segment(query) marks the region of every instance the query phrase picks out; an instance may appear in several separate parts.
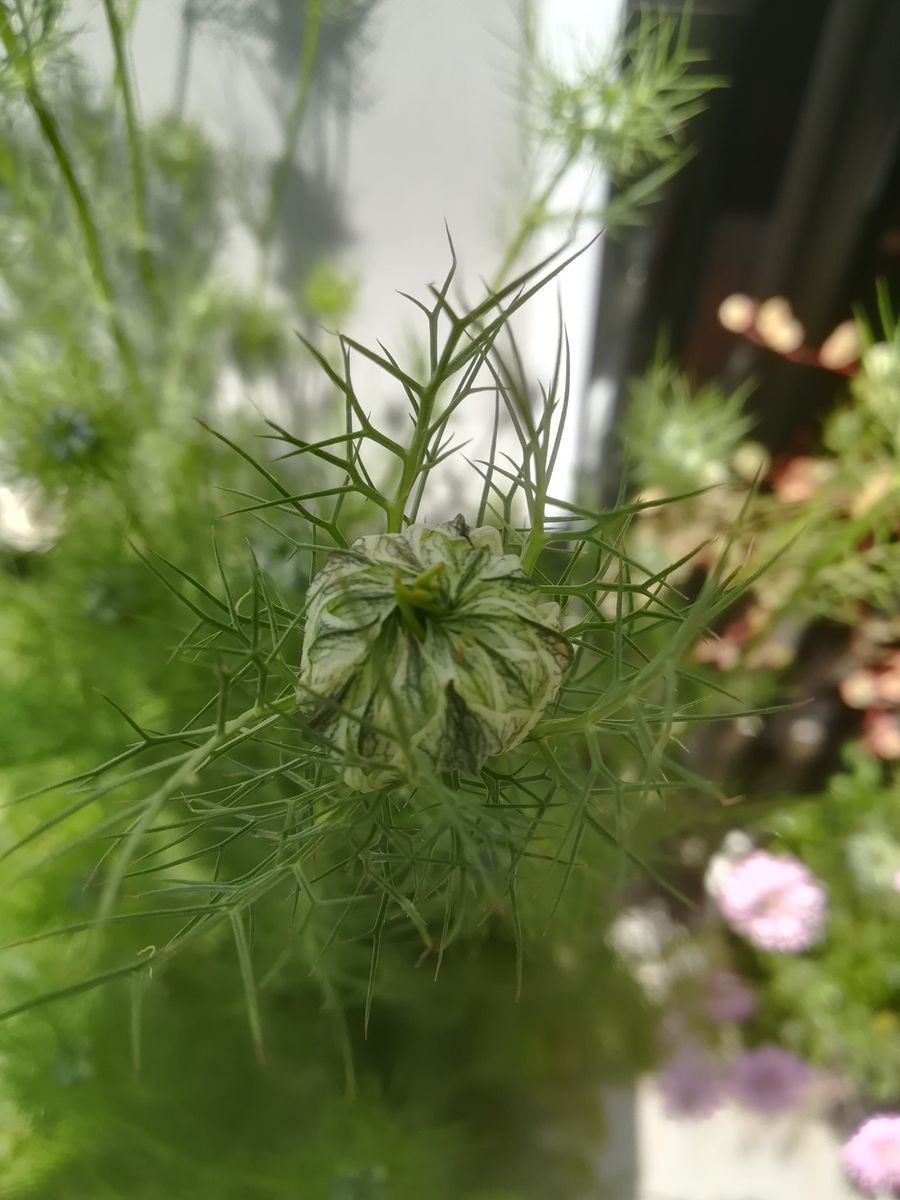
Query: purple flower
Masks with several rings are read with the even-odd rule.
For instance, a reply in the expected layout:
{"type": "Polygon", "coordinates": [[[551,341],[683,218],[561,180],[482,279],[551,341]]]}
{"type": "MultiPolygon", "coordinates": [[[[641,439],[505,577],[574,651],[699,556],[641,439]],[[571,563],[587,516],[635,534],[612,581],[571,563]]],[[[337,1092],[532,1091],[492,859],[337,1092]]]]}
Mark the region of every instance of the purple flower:
{"type": "Polygon", "coordinates": [[[900,1187],[900,1115],[875,1115],[867,1120],[843,1146],[842,1155],[844,1168],[853,1181],[865,1191],[876,1192],[900,1187]]]}
{"type": "Polygon", "coordinates": [[[828,901],[824,887],[801,862],[790,856],[780,856],[757,850],[732,866],[722,879],[718,899],[719,910],[731,927],[760,949],[783,953],[796,953],[806,950],[822,936],[828,901]]]}
{"type": "Polygon", "coordinates": [[[793,1054],[774,1045],[765,1045],[741,1055],[733,1066],[732,1087],[736,1099],[747,1108],[759,1113],[773,1114],[796,1108],[810,1080],[810,1072],[807,1064],[793,1054]]]}
{"type": "Polygon", "coordinates": [[[703,986],[702,1011],[709,1020],[718,1023],[741,1022],[751,1017],[756,1009],[756,997],[752,989],[734,973],[725,969],[712,972],[705,980],[703,986]]]}
{"type": "Polygon", "coordinates": [[[666,1062],[658,1077],[658,1085],[668,1115],[674,1118],[691,1119],[701,1119],[709,1116],[719,1108],[725,1096],[727,1079],[724,1069],[713,1057],[700,1046],[694,1043],[687,1043],[666,1062]]]}

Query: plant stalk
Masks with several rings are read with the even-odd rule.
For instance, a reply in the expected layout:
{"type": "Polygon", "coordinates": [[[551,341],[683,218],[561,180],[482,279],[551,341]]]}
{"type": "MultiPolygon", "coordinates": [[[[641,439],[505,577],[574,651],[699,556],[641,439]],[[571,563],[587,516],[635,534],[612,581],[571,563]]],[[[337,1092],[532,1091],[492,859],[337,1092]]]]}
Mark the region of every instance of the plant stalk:
{"type": "Polygon", "coordinates": [[[116,345],[127,376],[137,391],[142,390],[135,355],[118,313],[111,281],[104,261],[97,229],[92,216],[85,192],[80,182],[56,121],[48,108],[38,85],[30,54],[23,49],[11,22],[8,10],[0,5],[0,40],[23,82],[25,94],[56,161],[73,206],[84,243],[88,264],[100,297],[112,338],[116,345]]]}
{"type": "Polygon", "coordinates": [[[571,166],[571,158],[566,157],[554,171],[537,197],[528,203],[521,214],[517,227],[505,247],[502,258],[492,281],[492,289],[497,290],[503,283],[533,237],[545,220],[547,206],[557,188],[571,166]]]}
{"type": "Polygon", "coordinates": [[[440,363],[422,394],[417,415],[415,428],[409,449],[404,457],[400,480],[396,491],[387,512],[387,533],[402,533],[404,518],[409,497],[418,475],[428,446],[431,420],[438,389],[440,385],[440,363]]]}
{"type": "Polygon", "coordinates": [[[173,101],[173,110],[179,118],[183,118],[186,109],[187,91],[193,47],[194,32],[196,23],[193,0],[185,0],[182,11],[181,30],[176,71],[175,95],[173,101]]]}
{"type": "Polygon", "coordinates": [[[113,0],[103,0],[109,33],[116,65],[115,78],[121,93],[125,118],[132,188],[135,230],[137,238],[137,261],[145,293],[158,315],[162,307],[150,245],[146,205],[146,182],[139,129],[122,24],[113,0]]]}
{"type": "Polygon", "coordinates": [[[258,285],[262,286],[267,279],[272,242],[278,218],[281,212],[287,188],[290,170],[295,158],[299,138],[306,113],[314,75],[323,15],[323,0],[308,0],[302,50],[299,60],[294,97],[285,127],[282,152],[275,168],[267,208],[260,227],[259,244],[259,268],[258,285]]]}

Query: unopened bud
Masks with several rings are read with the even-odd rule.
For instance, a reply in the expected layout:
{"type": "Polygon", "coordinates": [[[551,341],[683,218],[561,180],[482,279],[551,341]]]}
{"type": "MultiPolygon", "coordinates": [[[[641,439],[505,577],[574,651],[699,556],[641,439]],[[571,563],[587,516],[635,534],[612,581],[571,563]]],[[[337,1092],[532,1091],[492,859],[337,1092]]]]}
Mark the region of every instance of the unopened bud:
{"type": "Polygon", "coordinates": [[[841,681],[839,689],[842,700],[851,709],[864,710],[872,706],[878,698],[878,689],[875,676],[872,672],[861,669],[852,672],[841,681]]]}
{"type": "Polygon", "coordinates": [[[860,345],[856,323],[852,319],[839,323],[822,345],[819,352],[819,361],[822,366],[831,370],[840,370],[857,361],[860,356],[860,345]]]}
{"type": "Polygon", "coordinates": [[[805,332],[803,326],[794,316],[788,301],[782,297],[773,297],[763,302],[757,311],[755,325],[758,332],[767,346],[779,353],[786,354],[798,349],[803,343],[805,332]]]}
{"type": "Polygon", "coordinates": [[[757,304],[749,297],[743,294],[735,293],[725,298],[719,306],[717,315],[720,324],[727,330],[734,333],[744,333],[753,325],[757,304]]]}
{"type": "Polygon", "coordinates": [[[758,442],[748,441],[741,444],[735,452],[732,459],[732,467],[737,476],[747,482],[752,483],[765,477],[770,469],[770,455],[766,448],[758,442]]]}

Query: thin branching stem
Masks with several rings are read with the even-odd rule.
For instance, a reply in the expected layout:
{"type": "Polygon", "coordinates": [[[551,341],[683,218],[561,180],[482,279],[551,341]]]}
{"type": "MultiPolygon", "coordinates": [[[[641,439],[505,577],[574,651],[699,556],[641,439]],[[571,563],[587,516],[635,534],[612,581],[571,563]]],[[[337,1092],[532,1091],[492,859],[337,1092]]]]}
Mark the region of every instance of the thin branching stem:
{"type": "Polygon", "coordinates": [[[548,177],[541,191],[526,204],[520,216],[515,230],[507,242],[493,281],[493,288],[499,288],[505,282],[509,274],[528,247],[536,233],[546,225],[551,200],[572,165],[572,156],[566,156],[555,168],[548,177]]]}
{"type": "Polygon", "coordinates": [[[137,239],[137,261],[145,293],[157,312],[162,308],[151,249],[146,203],[146,183],[141,139],[122,23],[117,10],[115,0],[103,0],[108,29],[116,65],[115,78],[121,95],[125,120],[131,178],[135,231],[137,239]]]}
{"type": "Polygon", "coordinates": [[[30,49],[21,42],[13,27],[8,9],[0,5],[0,37],[9,58],[21,78],[26,96],[54,157],[73,206],[84,243],[88,263],[104,309],[111,336],[117,347],[123,366],[131,384],[140,390],[140,378],[134,352],[120,317],[112,283],[103,257],[98,230],[92,215],[86,193],[80,181],[56,120],[45,101],[36,77],[30,49]]]}
{"type": "Polygon", "coordinates": [[[323,16],[323,0],[309,0],[306,8],[302,50],[299,59],[293,102],[285,127],[282,151],[274,172],[266,210],[260,227],[259,244],[259,285],[264,284],[267,278],[272,244],[277,223],[283,205],[288,183],[309,101],[314,76],[323,16]]]}
{"type": "Polygon", "coordinates": [[[175,88],[172,109],[180,119],[184,116],[186,105],[188,84],[197,18],[194,9],[194,0],[184,0],[181,16],[181,28],[175,77],[175,88]]]}
{"type": "Polygon", "coordinates": [[[199,772],[228,746],[252,736],[267,725],[281,719],[282,713],[258,704],[230,720],[217,722],[216,731],[186,756],[145,803],[140,816],[125,836],[105,882],[101,907],[102,915],[108,914],[117,896],[121,882],[143,837],[151,827],[167,802],[182,788],[196,782],[199,772]]]}
{"type": "Polygon", "coordinates": [[[427,452],[429,441],[429,428],[439,385],[439,380],[433,377],[421,395],[415,428],[408,451],[404,457],[399,482],[387,512],[387,520],[388,532],[402,532],[403,524],[407,503],[427,452]]]}

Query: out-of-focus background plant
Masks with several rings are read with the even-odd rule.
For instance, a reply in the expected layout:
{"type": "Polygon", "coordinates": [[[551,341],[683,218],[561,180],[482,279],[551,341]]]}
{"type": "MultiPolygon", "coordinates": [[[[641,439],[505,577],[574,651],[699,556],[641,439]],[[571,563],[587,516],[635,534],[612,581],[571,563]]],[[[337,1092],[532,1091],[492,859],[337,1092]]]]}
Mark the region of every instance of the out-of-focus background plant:
{"type": "MultiPolygon", "coordinates": [[[[675,541],[685,552],[681,584],[689,595],[722,552],[749,588],[711,634],[698,640],[691,655],[723,689],[718,706],[754,701],[760,711],[685,732],[685,760],[705,783],[717,778],[731,799],[715,812],[694,789],[671,806],[674,877],[704,896],[700,915],[680,919],[672,910],[639,910],[628,920],[664,930],[645,960],[633,959],[660,1010],[671,1051],[659,1084],[671,1114],[686,1120],[708,1116],[730,1099],[756,1113],[825,1111],[847,1130],[869,1113],[896,1108],[900,1091],[897,1031],[900,980],[889,947],[898,916],[897,730],[898,568],[896,326],[886,286],[878,286],[877,322],[845,320],[817,349],[805,346],[805,332],[781,297],[760,303],[740,294],[724,298],[718,314],[724,328],[808,369],[838,372],[843,378],[837,403],[804,453],[773,456],[752,440],[738,400],[658,365],[634,382],[623,437],[636,480],[647,490],[658,480],[698,489],[683,510],[690,518],[675,527],[667,510],[648,510],[635,524],[633,544],[650,563],[675,541]]],[[[889,1151],[897,1135],[891,1122],[865,1125],[844,1153],[847,1173],[865,1191],[894,1186],[889,1151]]],[[[630,924],[622,917],[620,938],[627,959],[630,924]]]]}

